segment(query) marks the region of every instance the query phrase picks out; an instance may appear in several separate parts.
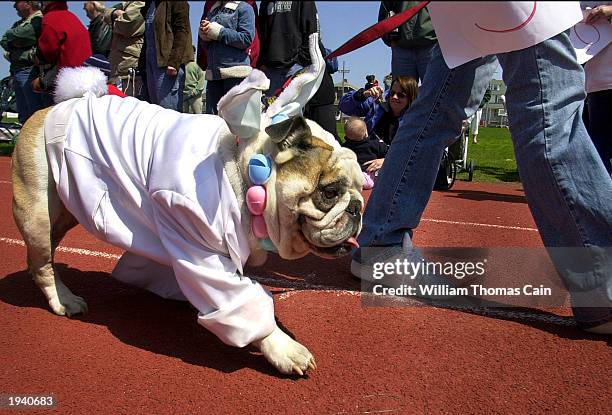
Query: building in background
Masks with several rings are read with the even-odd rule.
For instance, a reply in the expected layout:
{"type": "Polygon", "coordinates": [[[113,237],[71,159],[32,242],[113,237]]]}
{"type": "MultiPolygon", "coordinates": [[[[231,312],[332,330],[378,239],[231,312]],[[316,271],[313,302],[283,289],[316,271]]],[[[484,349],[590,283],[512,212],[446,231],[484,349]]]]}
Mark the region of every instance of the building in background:
{"type": "Polygon", "coordinates": [[[503,100],[500,96],[505,95],[506,90],[506,86],[502,80],[498,80],[492,79],[489,84],[489,88],[491,95],[489,102],[484,106],[481,121],[481,126],[486,127],[506,127],[507,129],[508,124],[506,108],[503,100]]]}

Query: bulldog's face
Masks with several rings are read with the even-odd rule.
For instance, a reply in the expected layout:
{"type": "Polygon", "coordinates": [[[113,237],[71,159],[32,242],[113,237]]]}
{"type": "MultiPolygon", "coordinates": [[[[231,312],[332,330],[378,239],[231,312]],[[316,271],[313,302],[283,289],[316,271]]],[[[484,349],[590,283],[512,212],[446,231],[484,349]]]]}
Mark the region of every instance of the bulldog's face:
{"type": "Polygon", "coordinates": [[[361,229],[361,214],[364,206],[364,202],[360,192],[363,185],[363,175],[353,152],[338,145],[332,136],[316,124],[301,117],[296,117],[268,127],[265,131],[275,145],[272,156],[275,163],[275,181],[268,184],[268,207],[265,214],[271,238],[277,247],[282,258],[290,259],[299,258],[310,252],[320,256],[332,258],[344,255],[357,246],[356,237],[361,229]]]}

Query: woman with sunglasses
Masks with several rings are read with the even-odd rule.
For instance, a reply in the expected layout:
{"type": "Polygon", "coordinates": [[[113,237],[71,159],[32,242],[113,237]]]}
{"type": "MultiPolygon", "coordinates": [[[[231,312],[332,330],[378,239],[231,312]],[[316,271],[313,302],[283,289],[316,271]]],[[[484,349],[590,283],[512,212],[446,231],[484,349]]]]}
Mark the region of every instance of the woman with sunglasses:
{"type": "MultiPolygon", "coordinates": [[[[367,90],[361,89],[347,93],[340,99],[339,108],[344,114],[353,116],[364,117],[368,130],[368,134],[371,139],[377,139],[390,145],[399,125],[399,121],[406,110],[417,97],[418,83],[413,77],[399,76],[394,79],[384,101],[384,92],[381,87],[375,86],[367,90]]],[[[379,170],[383,163],[383,159],[377,159],[370,162],[367,172],[379,170]]]]}

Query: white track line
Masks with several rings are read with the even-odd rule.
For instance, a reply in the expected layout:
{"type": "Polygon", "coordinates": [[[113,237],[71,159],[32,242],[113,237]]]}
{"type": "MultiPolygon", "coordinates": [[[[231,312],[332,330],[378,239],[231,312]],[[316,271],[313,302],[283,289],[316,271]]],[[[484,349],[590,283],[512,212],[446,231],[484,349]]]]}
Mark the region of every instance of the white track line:
{"type": "Polygon", "coordinates": [[[420,220],[426,222],[449,224],[460,225],[483,227],[488,227],[492,228],[505,229],[527,231],[533,231],[538,232],[538,229],[534,228],[526,227],[521,227],[504,225],[500,225],[480,223],[467,222],[455,221],[444,220],[434,219],[429,219],[425,218],[420,220]]]}
{"type": "Polygon", "coordinates": [[[11,183],[13,182],[9,181],[0,180],[0,184],[13,184],[11,183]]]}
{"type": "MultiPolygon", "coordinates": [[[[86,256],[99,257],[116,260],[120,259],[120,255],[84,249],[78,248],[74,248],[59,246],[56,251],[69,253],[86,256]]],[[[13,245],[25,246],[25,241],[8,238],[0,237],[0,242],[2,242],[13,245]]]]}

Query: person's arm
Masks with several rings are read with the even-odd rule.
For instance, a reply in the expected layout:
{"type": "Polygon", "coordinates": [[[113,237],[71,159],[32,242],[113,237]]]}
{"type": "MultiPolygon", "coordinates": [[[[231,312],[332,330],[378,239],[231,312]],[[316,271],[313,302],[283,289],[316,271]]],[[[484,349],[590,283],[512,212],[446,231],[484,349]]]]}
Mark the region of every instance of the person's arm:
{"type": "Polygon", "coordinates": [[[365,90],[361,89],[356,91],[352,91],[342,96],[339,102],[338,107],[344,114],[363,117],[367,115],[374,110],[377,104],[374,97],[365,95],[365,90]]]}
{"type": "Polygon", "coordinates": [[[144,35],[144,31],[145,27],[144,22],[144,18],[140,12],[140,8],[144,6],[144,2],[141,1],[131,2],[127,9],[123,9],[123,5],[119,4],[109,9],[105,10],[105,18],[109,18],[112,23],[112,33],[125,38],[139,37],[144,35]]]}
{"type": "Polygon", "coordinates": [[[171,7],[171,27],[173,35],[173,43],[167,66],[168,66],[168,73],[172,67],[175,76],[182,62],[184,51],[184,45],[189,45],[190,49],[192,42],[190,29],[189,12],[189,5],[187,1],[172,1],[168,3],[167,7],[171,7]]]}
{"type": "Polygon", "coordinates": [[[224,27],[218,23],[214,22],[210,23],[207,35],[210,39],[218,41],[223,44],[243,50],[247,49],[252,43],[255,33],[255,15],[252,6],[244,3],[237,8],[236,12],[238,16],[238,20],[236,30],[230,28],[224,27]]]}
{"type": "Polygon", "coordinates": [[[35,17],[31,20],[31,24],[27,24],[22,26],[16,26],[8,30],[5,34],[7,47],[20,48],[26,48],[36,46],[37,36],[40,31],[42,17],[35,17]]]}
{"type": "Polygon", "coordinates": [[[319,24],[316,6],[314,1],[297,1],[292,3],[299,5],[299,28],[302,39],[302,43],[298,53],[298,59],[297,63],[304,67],[305,67],[311,64],[309,44],[309,35],[316,32],[319,32],[319,24]]]}
{"type": "Polygon", "coordinates": [[[45,63],[56,64],[59,58],[61,46],[64,41],[64,34],[57,31],[54,26],[53,22],[48,22],[50,23],[43,24],[42,31],[37,43],[38,46],[37,55],[45,63]]]}
{"type": "MultiPolygon", "coordinates": [[[[379,9],[378,18],[378,22],[379,22],[388,18],[389,14],[392,9],[389,1],[381,1],[381,3],[379,9]]],[[[381,38],[386,45],[390,47],[392,46],[389,38],[388,34],[384,34],[381,38]]]]}
{"type": "Polygon", "coordinates": [[[588,23],[592,23],[596,22],[601,19],[605,19],[610,21],[612,14],[612,5],[600,5],[591,9],[586,17],[585,22],[588,23]]]}

